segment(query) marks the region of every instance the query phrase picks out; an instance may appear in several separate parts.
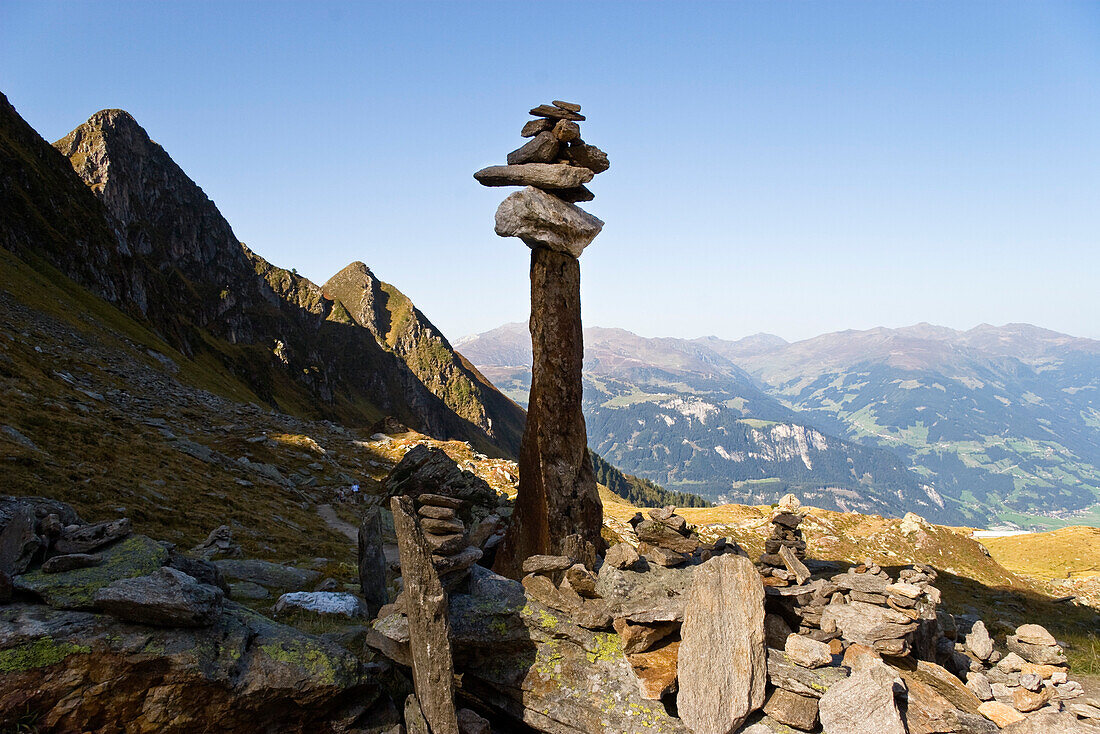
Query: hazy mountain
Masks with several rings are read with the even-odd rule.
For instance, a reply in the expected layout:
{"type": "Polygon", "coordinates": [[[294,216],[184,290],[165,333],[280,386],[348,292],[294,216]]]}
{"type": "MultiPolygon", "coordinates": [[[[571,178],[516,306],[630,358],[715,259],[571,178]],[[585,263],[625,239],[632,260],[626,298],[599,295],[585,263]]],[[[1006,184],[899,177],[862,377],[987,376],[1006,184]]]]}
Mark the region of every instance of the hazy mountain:
{"type": "MultiPolygon", "coordinates": [[[[712,500],[755,503],[772,502],[787,491],[795,491],[806,501],[824,507],[898,515],[912,509],[934,518],[951,514],[894,453],[845,440],[824,432],[760,389],[753,377],[710,346],[710,339],[645,338],[620,329],[585,329],[584,400],[590,447],[625,471],[656,482],[670,490],[691,492],[712,500]]],[[[511,324],[461,342],[461,350],[490,378],[517,399],[525,396],[530,383],[530,345],[525,324],[511,324]]],[[[761,336],[748,339],[740,348],[751,354],[787,343],[775,337],[761,336]]]]}
{"type": "Polygon", "coordinates": [[[1025,324],[981,325],[965,332],[922,323],[908,328],[837,332],[732,359],[762,382],[769,393],[822,426],[869,445],[894,449],[946,499],[957,500],[964,518],[980,518],[984,507],[1005,519],[1028,524],[1036,521],[1035,515],[1066,515],[1084,510],[1100,501],[1100,341],[1075,337],[1025,324]]]}
{"type": "Polygon", "coordinates": [[[380,339],[310,280],[269,263],[239,241],[214,204],[127,112],[102,110],[52,147],[28,126],[4,98],[0,101],[0,245],[48,279],[87,289],[153,329],[174,348],[206,367],[207,388],[225,392],[245,390],[257,400],[288,413],[364,426],[388,414],[430,435],[467,440],[490,454],[515,453],[522,428],[522,413],[467,366],[457,395],[447,394],[462,361],[418,311],[401,296],[402,327],[392,343],[380,339]],[[430,374],[431,365],[439,366],[440,375],[430,374]],[[430,351],[433,360],[417,359],[430,351]]]}

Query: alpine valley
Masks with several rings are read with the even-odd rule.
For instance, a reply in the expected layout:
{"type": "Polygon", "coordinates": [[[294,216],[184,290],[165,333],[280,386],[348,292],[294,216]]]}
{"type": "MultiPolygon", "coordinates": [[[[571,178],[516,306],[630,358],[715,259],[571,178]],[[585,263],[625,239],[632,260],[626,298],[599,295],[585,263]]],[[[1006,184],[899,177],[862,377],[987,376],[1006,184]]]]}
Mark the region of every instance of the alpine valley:
{"type": "MultiPolygon", "coordinates": [[[[764,333],[731,342],[716,338],[644,338],[620,329],[585,329],[585,407],[591,447],[624,471],[719,502],[769,503],[791,490],[809,504],[838,510],[894,515],[912,511],[945,523],[983,525],[1007,522],[1026,527],[1056,527],[1076,523],[1095,523],[1100,515],[1100,341],[1069,336],[1028,325],[980,326],[965,332],[922,323],[908,328],[837,332],[794,343],[764,333]]],[[[530,377],[525,324],[510,324],[457,342],[463,353],[512,399],[521,400],[530,377]]]]}

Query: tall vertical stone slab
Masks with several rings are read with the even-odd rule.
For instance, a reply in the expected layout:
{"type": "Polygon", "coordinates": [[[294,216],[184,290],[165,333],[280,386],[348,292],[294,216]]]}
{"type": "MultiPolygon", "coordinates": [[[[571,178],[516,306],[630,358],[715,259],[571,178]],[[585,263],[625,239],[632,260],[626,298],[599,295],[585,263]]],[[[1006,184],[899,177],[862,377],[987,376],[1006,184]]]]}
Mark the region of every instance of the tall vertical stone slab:
{"type": "Polygon", "coordinates": [[[386,590],[386,566],[384,554],[380,512],[376,506],[368,509],[358,528],[358,572],[362,596],[372,617],[377,614],[380,608],[388,602],[388,596],[386,590]]]}
{"type": "Polygon", "coordinates": [[[448,599],[431,558],[431,552],[417,521],[412,499],[406,496],[391,497],[404,585],[405,608],[408,619],[414,688],[423,714],[433,734],[459,734],[454,696],[454,673],[448,615],[448,599]]]}
{"type": "Polygon", "coordinates": [[[678,664],[679,692],[677,699],[678,712],[684,723],[696,734],[731,734],[739,729],[749,714],[764,706],[767,675],[764,623],[764,592],[759,572],[748,558],[731,554],[713,558],[695,570],[685,607],[678,664]]]}
{"type": "Polygon", "coordinates": [[[580,262],[571,255],[537,246],[531,250],[531,329],[533,352],[533,369],[527,422],[520,455],[520,485],[512,520],[498,556],[496,570],[504,575],[518,577],[523,559],[535,554],[556,555],[565,553],[565,538],[575,534],[598,550],[602,523],[602,508],[587,447],[586,428],[581,408],[583,347],[580,304],[580,262]]]}

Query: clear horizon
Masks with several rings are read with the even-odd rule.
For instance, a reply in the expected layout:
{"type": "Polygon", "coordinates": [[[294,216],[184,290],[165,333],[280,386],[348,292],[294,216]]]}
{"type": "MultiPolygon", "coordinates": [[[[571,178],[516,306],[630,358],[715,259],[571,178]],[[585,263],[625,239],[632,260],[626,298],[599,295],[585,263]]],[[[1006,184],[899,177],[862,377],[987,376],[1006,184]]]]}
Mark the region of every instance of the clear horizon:
{"type": "Polygon", "coordinates": [[[0,91],[47,140],[58,140],[100,108],[126,108],[218,205],[239,238],[269,260],[321,283],[355,259],[404,292],[452,340],[528,318],[527,249],[492,233],[493,213],[508,189],[482,189],[470,175],[519,146],[528,108],[555,98],[584,104],[583,137],[608,152],[613,168],[592,182],[596,201],[582,205],[607,223],[581,260],[585,323],[620,327],[641,335],[740,337],[765,331],[795,341],[831,332],[929,322],[965,331],[979,324],[1027,323],[1080,337],[1100,338],[1100,206],[1100,5],[1085,3],[678,4],[328,3],[61,3],[9,1],[0,6],[0,91]]]}

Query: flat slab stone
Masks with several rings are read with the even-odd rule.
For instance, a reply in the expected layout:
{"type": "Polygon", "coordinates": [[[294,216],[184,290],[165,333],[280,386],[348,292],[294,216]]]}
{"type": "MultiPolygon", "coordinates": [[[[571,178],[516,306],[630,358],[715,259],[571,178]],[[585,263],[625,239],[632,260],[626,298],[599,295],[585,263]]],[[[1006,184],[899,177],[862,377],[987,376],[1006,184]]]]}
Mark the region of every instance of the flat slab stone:
{"type": "Polygon", "coordinates": [[[96,592],[92,598],[98,607],[116,618],[147,625],[178,627],[199,627],[212,625],[221,614],[224,596],[221,589],[200,583],[190,576],[173,568],[164,567],[149,575],[133,578],[120,579],[96,592]]]}
{"type": "Polygon", "coordinates": [[[267,561],[250,559],[222,559],[213,562],[227,579],[253,582],[264,586],[290,590],[299,590],[311,585],[320,579],[320,573],[313,570],[299,568],[267,561]]]}
{"type": "Polygon", "coordinates": [[[599,233],[604,224],[601,220],[577,207],[535,187],[530,186],[508,196],[497,209],[495,220],[495,232],[502,237],[518,237],[530,247],[544,247],[577,258],[599,233]]]}
{"type": "Polygon", "coordinates": [[[543,104],[530,110],[530,114],[538,117],[560,119],[565,119],[575,121],[582,121],[587,120],[585,116],[573,111],[555,106],[543,104]]]}
{"type": "Polygon", "coordinates": [[[473,178],[483,185],[491,187],[510,186],[532,186],[544,189],[573,189],[591,181],[594,175],[592,171],[584,167],[558,163],[524,163],[519,165],[490,166],[475,173],[473,178]]]}
{"type": "Polygon", "coordinates": [[[368,611],[366,605],[354,594],[342,592],[291,592],[282,595],[276,603],[274,610],[276,616],[293,612],[303,612],[320,616],[336,616],[350,618],[368,617],[368,611]]]}
{"type": "Polygon", "coordinates": [[[764,705],[767,679],[764,628],[764,592],[758,571],[748,558],[736,555],[724,555],[707,561],[695,570],[686,602],[680,645],[678,711],[685,724],[696,734],[730,734],[738,729],[750,714],[764,705]]]}

